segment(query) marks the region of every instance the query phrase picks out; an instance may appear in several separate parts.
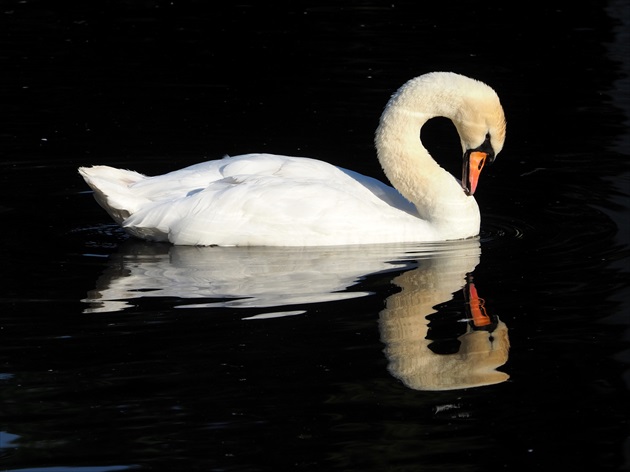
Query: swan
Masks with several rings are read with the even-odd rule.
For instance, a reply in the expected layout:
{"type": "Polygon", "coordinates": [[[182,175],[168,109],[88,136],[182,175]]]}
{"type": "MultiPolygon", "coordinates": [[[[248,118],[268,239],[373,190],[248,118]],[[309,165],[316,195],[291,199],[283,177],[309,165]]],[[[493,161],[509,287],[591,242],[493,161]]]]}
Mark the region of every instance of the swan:
{"type": "Polygon", "coordinates": [[[481,227],[479,208],[473,196],[483,167],[494,160],[504,145],[506,124],[503,110],[496,92],[485,83],[451,72],[431,72],[409,80],[391,97],[382,114],[375,135],[377,156],[391,187],[373,178],[315,159],[267,154],[248,154],[204,162],[159,176],[148,177],[136,172],[104,166],[80,167],[79,172],[91,188],[98,203],[131,235],[147,240],[169,242],[176,245],[225,246],[320,246],[440,241],[462,239],[477,236],[481,227]],[[460,137],[464,162],[461,182],[441,167],[421,143],[420,130],[429,119],[440,116],[451,119],[460,137]]]}

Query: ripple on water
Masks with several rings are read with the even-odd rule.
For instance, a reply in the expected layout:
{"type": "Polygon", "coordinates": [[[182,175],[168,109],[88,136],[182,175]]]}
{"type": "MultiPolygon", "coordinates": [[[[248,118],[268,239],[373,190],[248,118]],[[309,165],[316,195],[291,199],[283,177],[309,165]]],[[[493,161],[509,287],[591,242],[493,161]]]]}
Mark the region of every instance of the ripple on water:
{"type": "Polygon", "coordinates": [[[480,242],[483,244],[489,244],[518,239],[522,239],[535,230],[533,226],[524,221],[502,215],[488,214],[484,214],[484,217],[480,234],[480,242]]]}

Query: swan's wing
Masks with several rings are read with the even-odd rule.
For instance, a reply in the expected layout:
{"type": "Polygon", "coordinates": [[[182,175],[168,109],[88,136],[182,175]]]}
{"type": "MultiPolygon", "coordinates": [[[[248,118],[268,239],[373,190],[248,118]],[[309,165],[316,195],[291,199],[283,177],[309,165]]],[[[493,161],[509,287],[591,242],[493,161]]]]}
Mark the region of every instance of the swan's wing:
{"type": "MultiPolygon", "coordinates": [[[[373,179],[347,172],[324,162],[310,159],[267,155],[249,155],[205,163],[141,182],[136,185],[153,197],[154,202],[129,217],[124,224],[128,231],[143,238],[163,240],[167,239],[177,244],[224,245],[315,245],[383,242],[383,234],[392,233],[393,241],[401,241],[400,231],[407,227],[415,234],[418,230],[418,219],[392,206],[382,196],[392,197],[396,191],[373,179]],[[154,185],[161,190],[148,193],[148,188],[154,185]]],[[[417,240],[417,236],[410,235],[408,240],[417,240]]]]}
{"type": "Polygon", "coordinates": [[[223,179],[238,176],[276,176],[288,179],[306,177],[316,180],[325,180],[333,178],[337,172],[335,167],[322,161],[306,158],[266,154],[249,154],[232,157],[227,156],[222,159],[204,162],[158,176],[148,178],[134,182],[131,187],[136,195],[156,202],[185,197],[203,190],[210,185],[223,179]]]}
{"type": "Polygon", "coordinates": [[[318,169],[313,169],[318,161],[266,154],[251,154],[204,162],[158,176],[150,177],[132,171],[105,166],[83,167],[78,171],[94,191],[96,200],[120,225],[127,218],[142,209],[146,209],[159,202],[171,202],[199,192],[213,183],[235,175],[280,175],[284,173],[287,178],[290,174],[319,175],[326,179],[325,167],[333,167],[322,162],[318,169]]]}

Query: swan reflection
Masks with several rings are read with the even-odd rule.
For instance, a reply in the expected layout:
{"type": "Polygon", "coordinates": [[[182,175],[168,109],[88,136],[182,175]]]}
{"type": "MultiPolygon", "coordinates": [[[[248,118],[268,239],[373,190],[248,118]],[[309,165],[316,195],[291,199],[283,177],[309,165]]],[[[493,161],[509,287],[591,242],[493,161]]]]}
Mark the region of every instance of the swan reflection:
{"type": "Polygon", "coordinates": [[[397,274],[392,281],[401,291],[388,297],[379,318],[379,327],[391,374],[410,388],[421,390],[445,390],[493,384],[505,381],[509,375],[495,370],[507,361],[509,342],[505,324],[487,313],[469,275],[479,262],[480,248],[477,239],[428,245],[385,245],[318,248],[228,247],[193,247],[131,242],[111,257],[109,266],[83,301],[89,304],[86,313],[121,311],[135,305],[134,300],[157,297],[174,299],[177,308],[229,307],[234,308],[258,308],[259,314],[244,319],[260,319],[301,314],[306,311],[304,305],[367,296],[368,292],[357,290],[356,285],[367,276],[390,273],[397,274]],[[441,316],[434,307],[453,300],[453,295],[463,289],[465,298],[462,302],[462,315],[456,323],[466,323],[466,332],[457,338],[459,346],[455,353],[437,353],[433,344],[428,316],[441,316]]]}
{"type": "Polygon", "coordinates": [[[134,242],[124,246],[120,252],[112,257],[110,266],[98,280],[96,289],[90,292],[86,300],[91,305],[85,312],[104,312],[117,311],[133,306],[133,299],[152,297],[169,297],[181,300],[177,308],[222,307],[255,308],[275,308],[348,299],[365,296],[369,293],[348,290],[362,279],[364,275],[395,271],[414,267],[417,254],[412,247],[383,245],[367,246],[351,246],[340,248],[242,247],[200,247],[134,242]]]}

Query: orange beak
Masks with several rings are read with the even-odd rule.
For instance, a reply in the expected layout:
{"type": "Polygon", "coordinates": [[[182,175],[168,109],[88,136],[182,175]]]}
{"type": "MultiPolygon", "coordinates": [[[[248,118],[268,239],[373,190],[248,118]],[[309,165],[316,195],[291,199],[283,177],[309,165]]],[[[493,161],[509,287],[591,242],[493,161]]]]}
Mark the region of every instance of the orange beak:
{"type": "Polygon", "coordinates": [[[473,195],[476,189],[481,171],[485,164],[488,157],[488,153],[480,151],[473,151],[471,152],[467,152],[464,157],[464,163],[462,179],[462,186],[467,195],[473,195]]]}

